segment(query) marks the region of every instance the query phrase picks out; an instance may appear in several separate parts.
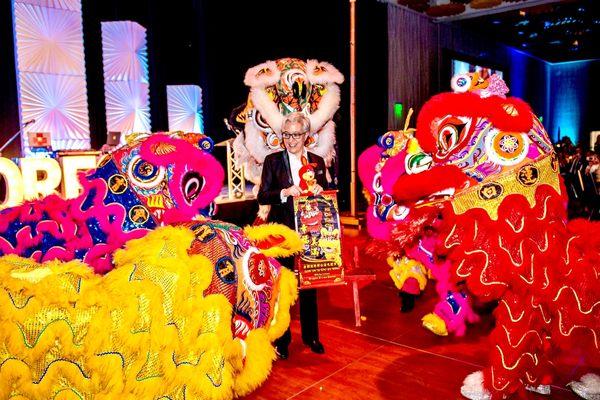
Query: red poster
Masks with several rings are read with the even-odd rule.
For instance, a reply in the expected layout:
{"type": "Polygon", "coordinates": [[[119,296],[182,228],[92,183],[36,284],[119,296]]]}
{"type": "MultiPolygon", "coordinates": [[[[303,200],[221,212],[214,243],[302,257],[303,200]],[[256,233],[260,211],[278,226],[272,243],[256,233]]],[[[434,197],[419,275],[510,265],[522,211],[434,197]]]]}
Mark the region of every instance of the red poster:
{"type": "Polygon", "coordinates": [[[299,276],[300,289],[330,286],[344,284],[344,271],[341,256],[341,233],[336,191],[326,191],[317,196],[299,196],[294,199],[294,211],[296,230],[300,235],[304,245],[302,253],[296,259],[296,266],[299,276]]]}

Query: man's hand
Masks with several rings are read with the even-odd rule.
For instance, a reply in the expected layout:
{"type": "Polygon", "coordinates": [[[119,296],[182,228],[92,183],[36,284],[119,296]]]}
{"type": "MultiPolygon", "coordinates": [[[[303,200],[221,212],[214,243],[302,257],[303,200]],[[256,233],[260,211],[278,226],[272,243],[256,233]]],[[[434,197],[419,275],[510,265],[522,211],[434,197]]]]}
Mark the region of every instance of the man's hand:
{"type": "Polygon", "coordinates": [[[302,193],[301,189],[298,186],[294,185],[282,190],[282,195],[286,197],[290,196],[297,197],[295,196],[300,196],[302,193]]]}
{"type": "Polygon", "coordinates": [[[316,184],[312,189],[312,191],[315,196],[320,194],[323,190],[322,186],[318,184],[316,184]]]}

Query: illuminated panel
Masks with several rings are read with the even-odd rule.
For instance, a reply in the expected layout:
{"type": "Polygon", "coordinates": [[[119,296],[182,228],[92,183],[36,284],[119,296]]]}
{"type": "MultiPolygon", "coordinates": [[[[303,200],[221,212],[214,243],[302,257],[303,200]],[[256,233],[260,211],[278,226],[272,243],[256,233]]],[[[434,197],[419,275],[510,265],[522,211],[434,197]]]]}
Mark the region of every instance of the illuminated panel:
{"type": "Polygon", "coordinates": [[[85,149],[90,147],[89,120],[88,114],[81,9],[80,0],[15,0],[13,10],[14,16],[15,54],[16,58],[20,120],[22,124],[33,119],[35,123],[28,125],[22,137],[22,146],[24,154],[29,154],[26,132],[50,132],[54,150],[69,149],[85,149]]]}
{"type": "Polygon", "coordinates": [[[107,129],[111,132],[122,132],[121,141],[125,141],[125,134],[133,132],[151,132],[149,88],[147,54],[146,29],[137,23],[130,21],[114,21],[112,22],[102,22],[102,41],[106,107],[107,129]]]}
{"type": "MultiPolygon", "coordinates": [[[[105,93],[107,124],[107,128],[109,132],[120,132],[124,133],[139,132],[151,132],[150,119],[149,94],[149,85],[143,83],[127,81],[117,81],[113,82],[105,82],[105,93]]],[[[121,140],[123,143],[125,135],[121,135],[121,140]]]]}
{"type": "MultiPolygon", "coordinates": [[[[27,130],[34,132],[51,132],[52,149],[89,149],[89,128],[85,77],[23,72],[20,75],[20,87],[21,117],[24,122],[35,118],[36,122],[27,130]]],[[[27,136],[24,134],[24,141],[28,146],[27,136]]]]}
{"type": "Polygon", "coordinates": [[[81,0],[17,0],[18,3],[35,5],[48,8],[53,8],[66,10],[77,11],[81,11],[81,0]]]}
{"type": "Polygon", "coordinates": [[[134,22],[128,21],[118,21],[114,22],[102,22],[102,41],[103,55],[104,81],[135,81],[144,83],[148,83],[148,67],[146,33],[146,29],[134,22]]]}
{"type": "Polygon", "coordinates": [[[168,109],[169,131],[175,131],[180,130],[186,132],[190,132],[203,133],[202,96],[202,92],[200,87],[195,85],[169,85],[167,88],[167,101],[168,109]]]}

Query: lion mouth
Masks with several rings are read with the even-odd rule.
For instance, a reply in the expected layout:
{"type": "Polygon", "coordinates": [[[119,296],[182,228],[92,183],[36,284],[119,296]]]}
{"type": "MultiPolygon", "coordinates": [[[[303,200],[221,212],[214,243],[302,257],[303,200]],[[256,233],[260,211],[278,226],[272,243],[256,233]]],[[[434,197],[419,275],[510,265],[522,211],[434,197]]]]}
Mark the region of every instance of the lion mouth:
{"type": "Polygon", "coordinates": [[[452,199],[457,189],[450,187],[446,188],[431,194],[424,199],[419,200],[415,203],[415,207],[416,206],[428,205],[440,202],[447,201],[452,199]]]}
{"type": "Polygon", "coordinates": [[[182,182],[182,186],[184,198],[189,205],[197,198],[198,198],[204,186],[204,179],[198,172],[192,171],[188,171],[184,176],[182,182]]]}
{"type": "Polygon", "coordinates": [[[391,192],[394,200],[398,205],[407,206],[423,206],[444,201],[451,200],[456,193],[466,186],[470,185],[470,180],[460,169],[455,166],[439,166],[417,174],[407,175],[403,175],[398,178],[394,184],[391,192]]]}

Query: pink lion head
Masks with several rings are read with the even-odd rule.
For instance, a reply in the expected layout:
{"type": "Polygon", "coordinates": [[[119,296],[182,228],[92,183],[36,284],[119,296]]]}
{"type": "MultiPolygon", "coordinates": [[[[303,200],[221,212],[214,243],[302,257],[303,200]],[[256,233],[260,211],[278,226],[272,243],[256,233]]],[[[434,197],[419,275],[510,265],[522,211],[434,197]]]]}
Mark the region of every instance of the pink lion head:
{"type": "Polygon", "coordinates": [[[367,149],[360,156],[358,162],[359,176],[364,187],[369,201],[366,218],[368,231],[371,236],[379,240],[389,241],[394,230],[401,226],[410,226],[412,218],[408,218],[408,209],[396,202],[392,196],[394,184],[400,177],[414,175],[428,168],[431,163],[431,157],[422,152],[417,142],[409,131],[390,131],[379,138],[378,144],[367,149]]]}
{"type": "Polygon", "coordinates": [[[142,208],[137,209],[140,218],[150,217],[158,224],[164,224],[188,221],[203,211],[220,192],[224,177],[223,169],[216,159],[205,150],[211,146],[208,138],[204,135],[177,132],[165,134],[141,135],[136,137],[127,145],[104,157],[96,170],[86,175],[86,180],[102,179],[107,182],[107,196],[121,196],[115,201],[127,207],[128,201],[141,203],[142,208]],[[128,198],[135,195],[135,199],[128,198]]]}

